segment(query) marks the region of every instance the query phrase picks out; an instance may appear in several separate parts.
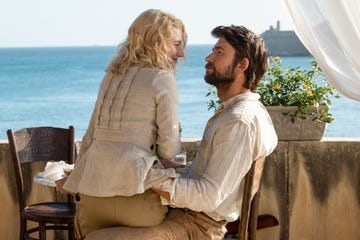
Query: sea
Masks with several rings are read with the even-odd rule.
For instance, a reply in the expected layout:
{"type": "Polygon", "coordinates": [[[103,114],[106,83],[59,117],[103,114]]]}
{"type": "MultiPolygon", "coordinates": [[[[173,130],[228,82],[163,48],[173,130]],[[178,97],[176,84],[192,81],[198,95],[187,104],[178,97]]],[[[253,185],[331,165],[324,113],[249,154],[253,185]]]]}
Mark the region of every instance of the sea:
{"type": "MultiPolygon", "coordinates": [[[[25,48],[0,48],[0,139],[7,139],[6,134],[7,128],[16,130],[26,127],[46,126],[63,127],[74,125],[77,139],[81,139],[85,132],[96,100],[98,89],[106,68],[116,51],[117,46],[92,46],[90,47],[47,47],[25,48]]],[[[178,62],[177,79],[179,94],[179,117],[182,129],[181,136],[185,138],[201,138],[206,122],[213,114],[213,110],[208,110],[209,97],[205,97],[210,88],[203,80],[205,69],[205,58],[211,51],[212,45],[188,45],[186,52],[186,60],[178,62]]],[[[337,99],[333,99],[330,111],[335,120],[327,126],[325,137],[360,137],[360,102],[342,96],[337,99]]],[[[299,66],[306,69],[310,67],[311,57],[281,57],[283,64],[289,66],[299,66]]]]}

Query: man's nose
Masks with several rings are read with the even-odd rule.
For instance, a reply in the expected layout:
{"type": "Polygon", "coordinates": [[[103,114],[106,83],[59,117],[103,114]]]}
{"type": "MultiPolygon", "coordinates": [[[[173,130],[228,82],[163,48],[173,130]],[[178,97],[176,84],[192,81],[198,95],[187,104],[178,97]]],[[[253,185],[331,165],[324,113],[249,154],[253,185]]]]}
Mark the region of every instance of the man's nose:
{"type": "Polygon", "coordinates": [[[205,61],[208,62],[212,62],[213,61],[212,54],[211,52],[206,58],[205,56],[205,61]]]}

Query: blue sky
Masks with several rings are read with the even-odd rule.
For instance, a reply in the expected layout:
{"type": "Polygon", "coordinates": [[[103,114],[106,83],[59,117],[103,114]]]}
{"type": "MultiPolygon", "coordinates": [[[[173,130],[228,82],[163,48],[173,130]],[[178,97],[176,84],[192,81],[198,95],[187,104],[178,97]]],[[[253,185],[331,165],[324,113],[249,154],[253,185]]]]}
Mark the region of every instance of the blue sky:
{"type": "Polygon", "coordinates": [[[276,26],[276,21],[280,21],[282,30],[293,30],[293,26],[284,6],[281,0],[222,0],[218,1],[210,0],[117,0],[0,0],[0,47],[60,46],[116,45],[124,39],[128,28],[132,21],[143,11],[150,8],[161,9],[173,14],[185,22],[189,37],[189,44],[212,44],[215,40],[211,37],[210,32],[216,25],[243,25],[260,34],[272,25],[276,26]]]}

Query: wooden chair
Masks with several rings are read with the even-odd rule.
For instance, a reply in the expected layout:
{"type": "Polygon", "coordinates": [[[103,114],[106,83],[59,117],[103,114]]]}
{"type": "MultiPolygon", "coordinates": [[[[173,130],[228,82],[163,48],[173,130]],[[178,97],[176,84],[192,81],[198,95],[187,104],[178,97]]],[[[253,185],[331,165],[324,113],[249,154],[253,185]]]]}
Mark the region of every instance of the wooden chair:
{"type": "Polygon", "coordinates": [[[261,182],[264,165],[265,161],[265,157],[261,157],[252,163],[251,167],[245,177],[245,181],[244,186],[241,213],[240,217],[238,221],[232,222],[227,224],[228,233],[226,234],[225,238],[231,237],[237,235],[239,240],[256,240],[256,231],[257,229],[269,227],[278,225],[278,220],[274,216],[267,214],[258,216],[259,203],[261,182]]]}
{"type": "Polygon", "coordinates": [[[62,160],[67,163],[72,164],[74,161],[75,152],[74,137],[74,129],[71,125],[68,129],[64,128],[43,127],[25,128],[14,132],[10,130],[7,131],[10,153],[13,163],[16,182],[20,216],[20,240],[29,239],[37,239],[30,236],[33,233],[38,232],[40,240],[46,240],[46,230],[68,230],[68,239],[75,240],[74,227],[75,205],[71,195],[67,195],[67,202],[44,202],[27,205],[27,194],[24,193],[30,190],[25,188],[26,184],[24,174],[30,174],[27,172],[23,172],[24,165],[41,161],[58,161],[62,160]],[[39,226],[27,230],[27,221],[37,222],[39,226]]]}

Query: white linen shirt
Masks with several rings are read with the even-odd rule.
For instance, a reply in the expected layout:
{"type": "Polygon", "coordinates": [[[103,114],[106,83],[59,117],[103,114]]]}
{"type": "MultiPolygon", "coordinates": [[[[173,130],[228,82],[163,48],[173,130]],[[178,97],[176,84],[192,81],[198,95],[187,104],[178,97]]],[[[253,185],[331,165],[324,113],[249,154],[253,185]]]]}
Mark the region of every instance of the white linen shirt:
{"type": "Polygon", "coordinates": [[[260,103],[258,94],[254,93],[244,93],[236,96],[222,103],[213,117],[209,119],[198,151],[192,163],[187,170],[178,174],[176,178],[169,179],[155,187],[170,193],[170,203],[164,197],[162,199],[163,204],[167,204],[173,207],[186,208],[196,211],[205,213],[216,221],[225,220],[230,222],[237,219],[241,211],[242,191],[244,183],[244,177],[250,168],[253,161],[262,156],[267,156],[273,151],[277,144],[277,137],[271,120],[264,106],[260,103]]]}
{"type": "Polygon", "coordinates": [[[164,169],[165,175],[152,174],[152,178],[146,178],[148,172],[158,168],[163,168],[159,162],[158,158],[173,158],[179,151],[181,146],[178,115],[178,95],[175,77],[173,72],[156,69],[140,67],[131,67],[124,75],[112,76],[107,72],[100,87],[96,104],[89,125],[82,142],[78,159],[72,172],[64,184],[64,189],[70,192],[99,197],[109,197],[118,195],[129,196],[143,192],[154,184],[167,178],[167,174],[173,177],[175,173],[174,169],[164,169]]]}

